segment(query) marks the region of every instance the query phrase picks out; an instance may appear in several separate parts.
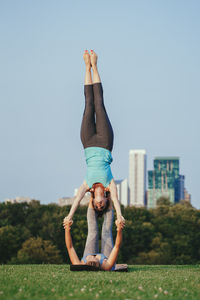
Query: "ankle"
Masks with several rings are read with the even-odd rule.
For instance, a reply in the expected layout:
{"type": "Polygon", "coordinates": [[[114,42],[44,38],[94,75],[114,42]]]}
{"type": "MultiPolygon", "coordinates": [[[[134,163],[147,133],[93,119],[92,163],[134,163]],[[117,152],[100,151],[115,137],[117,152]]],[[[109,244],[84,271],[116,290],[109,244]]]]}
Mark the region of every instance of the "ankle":
{"type": "Polygon", "coordinates": [[[91,71],[91,64],[87,64],[86,67],[86,71],[91,71]]]}
{"type": "Polygon", "coordinates": [[[92,64],[92,67],[93,71],[98,71],[97,64],[92,64]]]}

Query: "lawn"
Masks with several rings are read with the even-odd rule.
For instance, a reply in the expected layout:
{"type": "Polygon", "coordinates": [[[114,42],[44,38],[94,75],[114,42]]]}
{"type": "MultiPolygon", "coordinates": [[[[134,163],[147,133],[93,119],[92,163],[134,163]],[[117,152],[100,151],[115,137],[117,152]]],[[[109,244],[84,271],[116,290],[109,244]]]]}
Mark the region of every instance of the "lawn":
{"type": "Polygon", "coordinates": [[[155,299],[200,299],[200,266],[129,266],[129,273],[99,272],[71,272],[68,265],[0,265],[0,299],[79,299],[116,299],[130,300],[155,299]]]}

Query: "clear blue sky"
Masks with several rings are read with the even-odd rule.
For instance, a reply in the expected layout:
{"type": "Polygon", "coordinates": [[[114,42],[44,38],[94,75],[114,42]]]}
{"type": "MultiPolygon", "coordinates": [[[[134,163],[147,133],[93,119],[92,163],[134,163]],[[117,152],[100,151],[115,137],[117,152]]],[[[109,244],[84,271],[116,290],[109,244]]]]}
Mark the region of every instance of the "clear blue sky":
{"type": "Polygon", "coordinates": [[[200,125],[199,113],[200,109],[200,20],[199,15],[200,1],[148,1],[38,1],[0,1],[0,169],[0,201],[18,196],[29,196],[39,200],[43,203],[56,202],[59,197],[72,196],[74,189],[82,183],[85,175],[85,161],[79,133],[84,103],[83,87],[84,79],[84,65],[82,57],[84,49],[93,49],[99,54],[99,67],[104,89],[105,102],[115,133],[112,169],[115,179],[128,178],[128,158],[129,148],[146,149],[148,157],[148,169],[152,169],[154,156],[180,156],[181,173],[186,176],[185,184],[192,197],[192,204],[196,207],[200,207],[199,185],[200,125]]]}

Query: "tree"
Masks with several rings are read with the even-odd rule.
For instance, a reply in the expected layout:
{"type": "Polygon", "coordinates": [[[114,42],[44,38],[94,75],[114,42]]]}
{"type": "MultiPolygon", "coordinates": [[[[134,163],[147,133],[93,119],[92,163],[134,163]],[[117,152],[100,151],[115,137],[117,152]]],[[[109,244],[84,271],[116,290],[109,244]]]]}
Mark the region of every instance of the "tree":
{"type": "Polygon", "coordinates": [[[156,202],[157,206],[170,206],[171,204],[169,197],[163,196],[162,196],[158,198],[156,202]]]}
{"type": "Polygon", "coordinates": [[[17,252],[21,247],[22,243],[31,235],[29,230],[23,226],[14,226],[8,225],[0,228],[0,262],[2,263],[6,263],[10,260],[12,256],[17,254],[17,252]]]}
{"type": "Polygon", "coordinates": [[[56,247],[51,241],[47,240],[43,240],[43,239],[39,237],[35,238],[32,237],[24,242],[21,249],[19,250],[17,254],[17,258],[12,258],[11,263],[32,264],[38,264],[45,263],[58,264],[63,263],[63,261],[60,255],[59,251],[56,247]]]}

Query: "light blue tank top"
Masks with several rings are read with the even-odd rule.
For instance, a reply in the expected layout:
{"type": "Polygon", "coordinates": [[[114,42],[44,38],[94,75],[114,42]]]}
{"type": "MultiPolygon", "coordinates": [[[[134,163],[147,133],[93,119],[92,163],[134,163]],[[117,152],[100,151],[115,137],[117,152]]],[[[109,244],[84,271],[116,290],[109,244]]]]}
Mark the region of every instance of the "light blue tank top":
{"type": "Polygon", "coordinates": [[[90,188],[91,188],[93,184],[98,182],[103,184],[104,187],[107,187],[110,183],[113,177],[111,170],[110,165],[113,160],[112,156],[110,151],[104,148],[100,147],[89,147],[84,149],[87,167],[86,181],[89,187],[90,188]]]}

